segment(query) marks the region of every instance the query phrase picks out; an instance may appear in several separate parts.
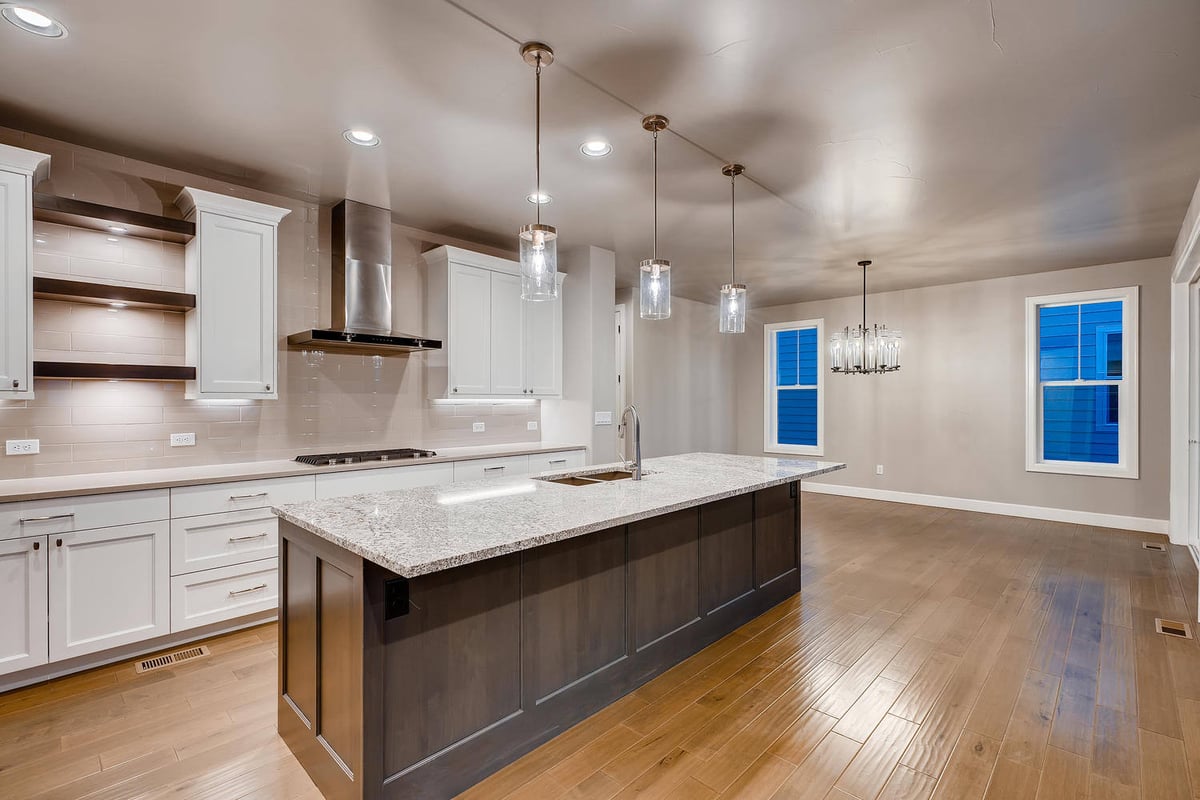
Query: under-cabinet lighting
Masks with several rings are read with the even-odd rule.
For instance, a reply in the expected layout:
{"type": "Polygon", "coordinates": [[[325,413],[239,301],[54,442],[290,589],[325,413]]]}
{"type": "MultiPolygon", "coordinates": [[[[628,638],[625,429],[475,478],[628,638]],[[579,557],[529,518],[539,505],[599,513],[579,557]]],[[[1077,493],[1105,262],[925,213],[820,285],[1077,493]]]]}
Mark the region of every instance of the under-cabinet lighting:
{"type": "Polygon", "coordinates": [[[495,405],[533,405],[537,403],[538,399],[504,398],[484,398],[459,398],[431,399],[431,403],[437,405],[482,405],[486,404],[495,405]]]}
{"type": "Polygon", "coordinates": [[[516,496],[536,492],[536,486],[532,482],[519,484],[466,491],[456,491],[438,495],[436,500],[439,505],[456,505],[511,496],[516,496]]]}
{"type": "Polygon", "coordinates": [[[124,234],[128,233],[128,229],[124,227],[120,226],[109,226],[108,229],[111,233],[118,234],[124,234]]]}
{"type": "Polygon", "coordinates": [[[111,302],[110,305],[111,308],[116,309],[126,308],[128,303],[122,302],[111,302]]]}
{"type": "Polygon", "coordinates": [[[29,33],[47,38],[61,38],[67,35],[67,28],[56,20],[33,8],[16,4],[6,3],[0,5],[0,16],[15,26],[29,33]]]}

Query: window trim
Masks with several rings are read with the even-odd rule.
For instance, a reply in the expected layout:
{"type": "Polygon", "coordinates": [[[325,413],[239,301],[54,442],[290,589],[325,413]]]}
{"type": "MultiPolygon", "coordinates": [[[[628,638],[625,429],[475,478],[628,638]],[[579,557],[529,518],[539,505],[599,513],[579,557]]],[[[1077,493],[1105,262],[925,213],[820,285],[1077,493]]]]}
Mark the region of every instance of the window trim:
{"type": "MultiPolygon", "coordinates": [[[[1139,286],[1026,297],[1026,471],[1033,472],[1132,479],[1139,479],[1139,397],[1138,346],[1141,338],[1138,321],[1139,301],[1139,286]],[[1048,306],[1085,304],[1105,301],[1122,301],[1122,377],[1117,381],[1119,402],[1124,424],[1119,427],[1119,460],[1116,464],[1058,461],[1049,461],[1041,459],[1043,432],[1042,398],[1038,341],[1038,308],[1048,306]]],[[[1050,385],[1104,385],[1104,379],[1078,379],[1074,381],[1046,381],[1050,385]]]]}
{"type": "Polygon", "coordinates": [[[765,324],[764,331],[764,452],[791,455],[824,456],[825,433],[825,357],[824,318],[765,324]],[[790,445],[778,443],[776,408],[774,400],[776,370],[775,365],[775,333],[780,330],[796,329],[816,327],[817,337],[817,439],[817,445],[790,445]]]}

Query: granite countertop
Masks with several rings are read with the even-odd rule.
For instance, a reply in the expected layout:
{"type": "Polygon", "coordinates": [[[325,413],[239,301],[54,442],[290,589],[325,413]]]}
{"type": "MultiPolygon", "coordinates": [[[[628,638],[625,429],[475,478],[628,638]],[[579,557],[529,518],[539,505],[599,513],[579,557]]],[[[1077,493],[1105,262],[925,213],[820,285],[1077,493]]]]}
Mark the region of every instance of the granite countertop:
{"type": "MultiPolygon", "coordinates": [[[[558,445],[535,443],[520,443],[474,447],[438,448],[436,457],[330,466],[310,466],[291,460],[270,460],[130,471],[0,480],[0,503],[238,481],[385,468],[399,468],[426,464],[509,456],[529,455],[585,449],[584,445],[558,445]]],[[[342,450],[371,449],[356,445],[342,450]]]]}
{"type": "MultiPolygon", "coordinates": [[[[292,504],[273,509],[281,518],[399,575],[410,578],[578,536],[745,493],[843,469],[845,464],[801,459],[696,453],[645,460],[643,481],[622,480],[578,487],[556,484],[534,478],[493,479],[292,504]]],[[[541,474],[545,476],[585,475],[617,468],[619,464],[541,474]]]]}

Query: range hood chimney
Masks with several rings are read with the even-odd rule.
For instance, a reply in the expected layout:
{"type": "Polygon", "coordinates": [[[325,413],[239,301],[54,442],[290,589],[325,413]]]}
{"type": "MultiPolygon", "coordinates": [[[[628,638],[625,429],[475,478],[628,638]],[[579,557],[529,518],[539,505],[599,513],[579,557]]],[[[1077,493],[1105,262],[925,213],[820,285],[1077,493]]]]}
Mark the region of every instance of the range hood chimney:
{"type": "Polygon", "coordinates": [[[391,214],[389,210],[343,199],[332,210],[331,263],[333,283],[330,328],[304,331],[287,336],[289,345],[374,354],[399,353],[441,349],[442,341],[391,330],[392,310],[391,279],[392,256],[391,241],[391,214]]]}

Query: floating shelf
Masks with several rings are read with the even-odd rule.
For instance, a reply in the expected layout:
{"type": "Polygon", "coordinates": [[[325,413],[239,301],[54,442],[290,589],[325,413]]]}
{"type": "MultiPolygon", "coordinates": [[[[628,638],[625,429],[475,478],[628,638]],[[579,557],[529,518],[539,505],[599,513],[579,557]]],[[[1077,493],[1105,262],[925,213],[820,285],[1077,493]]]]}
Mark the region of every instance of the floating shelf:
{"type": "Polygon", "coordinates": [[[193,222],[41,193],[33,193],[33,218],[38,221],[56,223],[102,231],[110,231],[111,227],[118,226],[126,229],[125,235],[179,243],[185,243],[195,236],[196,228],[193,222]]]}
{"type": "Polygon", "coordinates": [[[45,277],[35,276],[33,280],[33,297],[40,299],[65,301],[104,305],[119,303],[131,307],[180,312],[190,311],[196,307],[196,295],[186,293],[45,277]]]}
{"type": "Polygon", "coordinates": [[[171,381],[196,380],[196,368],[189,366],[150,365],[134,364],[107,364],[80,362],[64,362],[34,361],[33,366],[34,378],[52,379],[171,381]]]}

